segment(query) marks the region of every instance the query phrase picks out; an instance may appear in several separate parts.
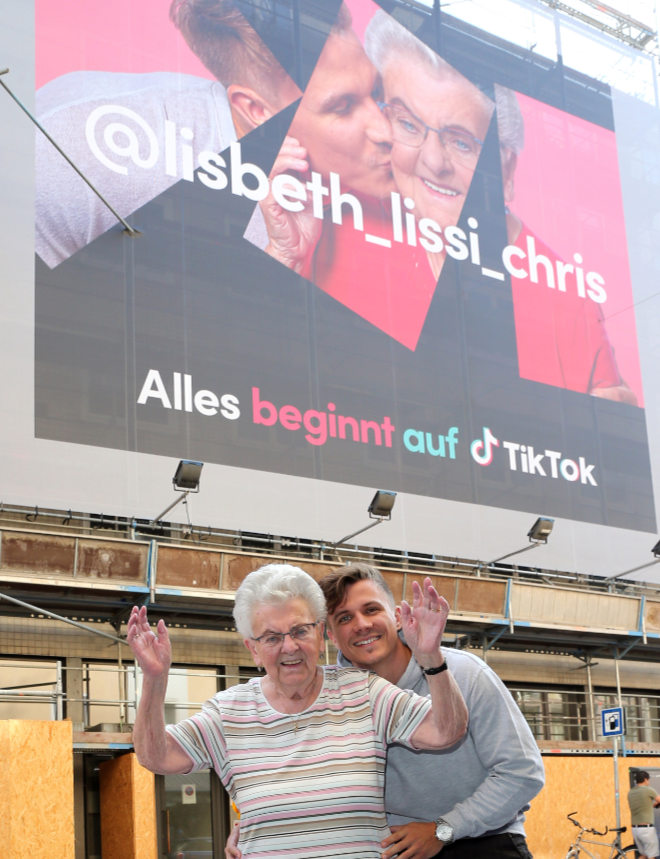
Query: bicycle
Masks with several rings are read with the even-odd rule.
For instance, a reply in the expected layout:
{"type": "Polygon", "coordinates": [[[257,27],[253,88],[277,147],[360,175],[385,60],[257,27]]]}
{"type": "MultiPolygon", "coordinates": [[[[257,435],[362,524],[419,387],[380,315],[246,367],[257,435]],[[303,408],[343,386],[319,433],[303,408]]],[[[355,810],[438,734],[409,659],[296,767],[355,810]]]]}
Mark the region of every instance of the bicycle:
{"type": "Polygon", "coordinates": [[[620,847],[620,834],[627,831],[627,827],[611,828],[606,827],[605,831],[601,832],[593,828],[586,828],[574,817],[578,812],[572,812],[566,816],[580,830],[574,842],[570,846],[564,859],[598,859],[604,855],[600,851],[596,855],[584,845],[595,845],[601,847],[608,847],[610,851],[605,859],[633,859],[637,856],[635,845],[631,844],[625,847],[620,847]],[[609,833],[616,833],[612,841],[600,841],[584,837],[588,835],[603,837],[609,833]]]}

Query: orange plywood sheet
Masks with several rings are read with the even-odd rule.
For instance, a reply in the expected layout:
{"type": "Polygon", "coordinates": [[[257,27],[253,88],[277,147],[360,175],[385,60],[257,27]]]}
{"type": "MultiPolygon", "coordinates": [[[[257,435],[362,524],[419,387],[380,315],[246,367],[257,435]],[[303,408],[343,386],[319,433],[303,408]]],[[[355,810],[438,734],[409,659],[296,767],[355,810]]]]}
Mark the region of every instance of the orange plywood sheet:
{"type": "Polygon", "coordinates": [[[140,766],[134,753],[129,753],[102,763],[99,770],[101,833],[103,859],[157,859],[156,809],[154,775],[140,766]]]}
{"type": "Polygon", "coordinates": [[[73,859],[75,848],[74,829],[72,723],[67,722],[7,720],[0,722],[0,786],[3,812],[0,816],[0,855],[17,859],[73,859]]]}
{"type": "MultiPolygon", "coordinates": [[[[616,827],[614,762],[612,756],[588,755],[545,755],[546,785],[539,795],[532,801],[525,825],[530,849],[535,859],[555,859],[564,855],[579,831],[565,817],[570,812],[577,811],[577,819],[586,826],[604,831],[606,827],[616,827]]],[[[623,836],[623,846],[632,842],[630,831],[630,816],[626,798],[629,784],[629,768],[659,767],[660,757],[642,757],[618,757],[621,823],[629,829],[623,836]]],[[[594,855],[606,859],[609,851],[594,848],[594,855]]]]}

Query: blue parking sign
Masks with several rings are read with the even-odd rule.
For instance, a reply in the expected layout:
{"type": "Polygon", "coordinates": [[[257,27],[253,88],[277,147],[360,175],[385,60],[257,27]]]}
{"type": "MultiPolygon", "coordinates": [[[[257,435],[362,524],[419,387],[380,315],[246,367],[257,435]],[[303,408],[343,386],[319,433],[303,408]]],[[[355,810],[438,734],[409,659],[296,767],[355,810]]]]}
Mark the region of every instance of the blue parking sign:
{"type": "Polygon", "coordinates": [[[601,710],[602,730],[602,735],[605,737],[622,736],[625,731],[623,707],[611,708],[601,710]]]}

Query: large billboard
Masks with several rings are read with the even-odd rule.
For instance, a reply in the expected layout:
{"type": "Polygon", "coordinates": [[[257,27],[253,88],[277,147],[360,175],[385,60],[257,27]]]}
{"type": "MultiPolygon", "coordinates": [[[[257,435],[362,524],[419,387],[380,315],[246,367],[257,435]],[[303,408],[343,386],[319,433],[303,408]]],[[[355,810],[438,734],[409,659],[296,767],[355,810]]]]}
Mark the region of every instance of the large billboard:
{"type": "Polygon", "coordinates": [[[21,12],[25,32],[33,25],[35,115],[100,194],[91,189],[41,133],[34,142],[34,394],[30,443],[41,451],[30,478],[6,486],[7,500],[66,506],[151,517],[173,460],[186,456],[205,461],[205,490],[198,498],[205,524],[329,539],[350,530],[372,488],[401,492],[403,521],[377,540],[394,548],[486,559],[502,553],[538,513],[556,518],[564,531],[543,565],[612,575],[648,551],[657,527],[653,481],[655,393],[652,346],[640,334],[635,308],[645,296],[648,274],[635,276],[637,207],[646,177],[632,174],[622,154],[630,139],[630,118],[657,113],[561,65],[533,69],[530,57],[446,15],[402,14],[397,4],[357,0],[317,3],[200,2],[189,0],[77,4],[35,0],[34,22],[21,12]],[[51,452],[69,483],[43,481],[45,450],[51,452]],[[351,510],[335,511],[348,498],[351,510]]]}

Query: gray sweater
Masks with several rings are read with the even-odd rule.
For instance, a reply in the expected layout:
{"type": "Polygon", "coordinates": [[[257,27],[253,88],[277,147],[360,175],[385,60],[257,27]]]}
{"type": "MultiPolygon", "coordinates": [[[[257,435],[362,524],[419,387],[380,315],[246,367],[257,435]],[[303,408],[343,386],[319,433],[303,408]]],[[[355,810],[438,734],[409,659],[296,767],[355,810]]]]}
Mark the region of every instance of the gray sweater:
{"type": "MultiPolygon", "coordinates": [[[[443,654],[465,700],[469,714],[468,734],[458,745],[447,751],[413,751],[400,746],[391,746],[388,751],[386,774],[385,803],[389,823],[393,825],[416,821],[431,821],[442,817],[453,826],[456,839],[504,832],[524,834],[524,813],[544,783],[544,769],[540,753],[529,727],[512,697],[495,672],[482,660],[467,652],[443,648],[443,654]]],[[[412,657],[407,668],[397,685],[423,695],[428,695],[427,679],[412,657]]],[[[339,653],[339,664],[350,664],[339,653]]]]}
{"type": "MultiPolygon", "coordinates": [[[[38,119],[65,152],[122,217],[126,218],[190,173],[203,151],[220,152],[236,138],[225,89],[220,83],[195,76],[164,72],[141,74],[80,71],[66,74],[44,85],[37,93],[36,106],[38,119]]],[[[36,134],[36,252],[50,267],[54,267],[119,222],[41,133],[36,134]]]]}

